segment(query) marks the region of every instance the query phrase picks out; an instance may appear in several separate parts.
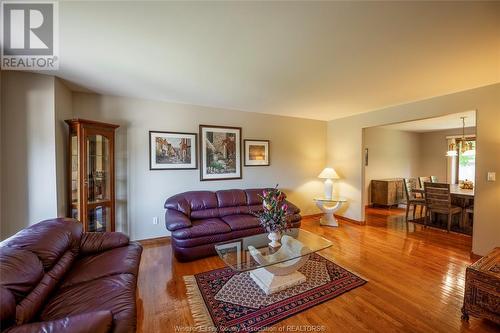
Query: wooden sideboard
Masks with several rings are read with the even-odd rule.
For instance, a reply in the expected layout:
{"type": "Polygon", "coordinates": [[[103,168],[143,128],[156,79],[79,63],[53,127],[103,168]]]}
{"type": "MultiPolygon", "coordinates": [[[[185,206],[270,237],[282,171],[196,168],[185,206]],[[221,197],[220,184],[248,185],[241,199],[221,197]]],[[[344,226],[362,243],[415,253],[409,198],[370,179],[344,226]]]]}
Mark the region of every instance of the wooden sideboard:
{"type": "Polygon", "coordinates": [[[481,318],[485,318],[500,324],[500,247],[497,247],[490,253],[466,269],[466,277],[464,298],[464,302],[462,310],[462,319],[468,320],[470,315],[481,318]]]}
{"type": "Polygon", "coordinates": [[[391,179],[371,180],[371,203],[374,205],[388,206],[392,206],[397,205],[404,202],[404,190],[403,179],[398,178],[391,179]]]}

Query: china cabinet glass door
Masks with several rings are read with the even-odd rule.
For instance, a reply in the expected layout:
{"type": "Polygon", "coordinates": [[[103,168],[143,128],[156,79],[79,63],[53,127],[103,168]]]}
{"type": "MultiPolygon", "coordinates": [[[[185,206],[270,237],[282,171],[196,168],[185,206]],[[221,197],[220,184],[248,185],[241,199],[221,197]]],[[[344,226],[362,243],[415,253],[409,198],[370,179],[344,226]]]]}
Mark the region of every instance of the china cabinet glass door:
{"type": "Polygon", "coordinates": [[[83,224],[84,231],[95,232],[114,231],[115,225],[114,171],[114,142],[115,130],[120,126],[112,124],[82,119],[69,119],[65,121],[69,125],[68,174],[68,216],[78,220],[83,224]]]}
{"type": "Polygon", "coordinates": [[[110,138],[100,132],[89,129],[85,131],[84,147],[86,159],[84,166],[84,191],[83,195],[85,202],[84,204],[85,220],[87,224],[87,231],[94,232],[111,231],[111,225],[112,206],[111,179],[111,153],[110,138]]]}

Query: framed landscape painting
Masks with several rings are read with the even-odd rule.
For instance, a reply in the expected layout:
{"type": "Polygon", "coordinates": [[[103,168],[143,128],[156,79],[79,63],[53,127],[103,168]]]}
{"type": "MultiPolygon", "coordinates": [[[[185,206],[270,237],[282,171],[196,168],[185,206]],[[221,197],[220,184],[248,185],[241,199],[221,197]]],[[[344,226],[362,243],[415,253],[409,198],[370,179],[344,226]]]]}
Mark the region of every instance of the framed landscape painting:
{"type": "Polygon", "coordinates": [[[201,161],[200,176],[201,181],[213,180],[236,179],[242,179],[241,151],[241,127],[226,127],[220,126],[200,125],[200,159],[201,161]]]}
{"type": "Polygon", "coordinates": [[[197,133],[191,133],[169,132],[155,131],[149,131],[150,147],[150,170],[172,170],[193,169],[197,169],[197,133]]]}
{"type": "Polygon", "coordinates": [[[270,147],[269,149],[270,144],[269,140],[244,140],[244,149],[245,153],[244,166],[270,166],[270,147]]]}

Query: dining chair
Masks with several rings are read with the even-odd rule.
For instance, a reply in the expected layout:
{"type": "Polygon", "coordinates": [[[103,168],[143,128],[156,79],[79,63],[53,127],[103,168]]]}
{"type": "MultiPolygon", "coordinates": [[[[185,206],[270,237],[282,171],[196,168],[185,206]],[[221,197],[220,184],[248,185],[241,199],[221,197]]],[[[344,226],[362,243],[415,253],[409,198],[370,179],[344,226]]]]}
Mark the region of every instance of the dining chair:
{"type": "Polygon", "coordinates": [[[458,214],[460,219],[460,224],[462,224],[462,208],[458,206],[452,205],[451,198],[450,188],[450,184],[444,183],[438,183],[424,182],[424,188],[426,207],[426,221],[429,216],[431,222],[432,220],[432,214],[435,213],[446,214],[448,218],[447,225],[447,231],[449,232],[451,229],[451,224],[453,215],[458,214]]]}
{"type": "Polygon", "coordinates": [[[422,177],[418,177],[419,181],[419,184],[420,188],[424,188],[424,183],[427,182],[432,182],[431,177],[432,176],[424,176],[422,177]]]}
{"type": "MultiPolygon", "coordinates": [[[[413,206],[413,220],[415,219],[416,207],[421,206],[420,213],[421,216],[426,203],[424,198],[415,196],[417,195],[412,190],[417,188],[417,180],[414,178],[404,178],[404,184],[406,200],[406,216],[405,220],[408,224],[408,218],[410,206],[413,206]]],[[[424,227],[426,222],[424,218],[424,227]]]]}
{"type": "Polygon", "coordinates": [[[430,181],[433,183],[438,183],[439,181],[438,182],[438,177],[436,176],[430,176],[430,181]]]}
{"type": "MultiPolygon", "coordinates": [[[[470,219],[471,215],[473,218],[474,214],[474,206],[473,205],[469,206],[465,209],[464,220],[465,218],[464,225],[469,226],[469,222],[474,221],[470,219]]],[[[472,223],[470,223],[471,228],[472,227],[472,223]]]]}

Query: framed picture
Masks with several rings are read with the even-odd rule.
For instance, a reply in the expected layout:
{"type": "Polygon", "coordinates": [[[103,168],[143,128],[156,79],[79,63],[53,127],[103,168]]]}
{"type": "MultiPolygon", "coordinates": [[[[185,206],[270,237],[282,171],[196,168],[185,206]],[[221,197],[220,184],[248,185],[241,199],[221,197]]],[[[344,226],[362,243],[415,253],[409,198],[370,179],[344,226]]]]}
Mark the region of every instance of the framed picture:
{"type": "Polygon", "coordinates": [[[220,126],[200,125],[200,158],[201,162],[200,173],[200,180],[204,181],[211,180],[238,179],[242,179],[241,150],[241,127],[226,127],[220,126]]]}
{"type": "Polygon", "coordinates": [[[270,144],[269,140],[244,140],[244,156],[245,154],[244,163],[245,166],[270,166],[270,150],[269,146],[270,144]]]}
{"type": "Polygon", "coordinates": [[[150,149],[150,170],[168,170],[197,169],[197,134],[195,133],[167,132],[157,131],[149,131],[150,149]]]}

